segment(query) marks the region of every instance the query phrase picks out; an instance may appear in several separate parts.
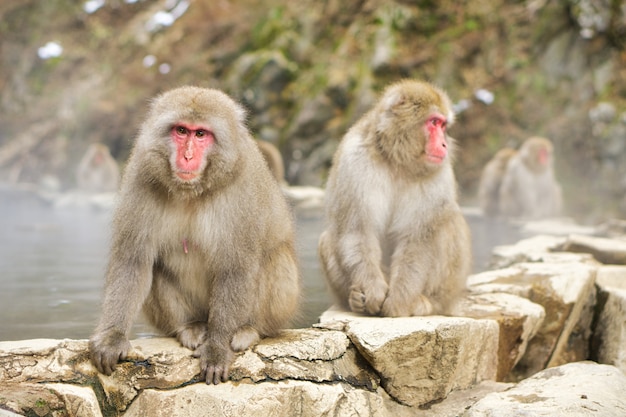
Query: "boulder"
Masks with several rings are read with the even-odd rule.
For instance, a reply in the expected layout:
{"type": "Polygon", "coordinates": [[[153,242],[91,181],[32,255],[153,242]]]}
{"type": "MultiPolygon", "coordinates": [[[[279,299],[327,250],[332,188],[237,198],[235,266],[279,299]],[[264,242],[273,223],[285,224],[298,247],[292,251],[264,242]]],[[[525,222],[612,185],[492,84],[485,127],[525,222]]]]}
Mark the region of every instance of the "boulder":
{"type": "Polygon", "coordinates": [[[606,264],[615,264],[626,265],[626,240],[613,239],[580,235],[571,235],[562,246],[562,250],[578,253],[589,253],[600,262],[606,264]]]}
{"type": "Polygon", "coordinates": [[[506,293],[485,293],[483,294],[471,294],[462,299],[455,308],[454,315],[483,319],[492,319],[497,321],[499,325],[498,354],[497,362],[498,366],[496,380],[503,381],[522,357],[526,351],[528,343],[540,329],[545,317],[545,311],[543,307],[524,298],[506,293]]]}
{"type": "Polygon", "coordinates": [[[540,305],[545,309],[545,320],[535,336],[528,344],[525,354],[516,366],[514,379],[527,377],[547,367],[588,358],[588,344],[595,301],[595,279],[597,267],[593,264],[581,262],[554,263],[521,263],[505,269],[477,274],[469,277],[468,284],[473,293],[485,293],[504,292],[520,296],[540,305]]]}
{"type": "Polygon", "coordinates": [[[565,242],[565,238],[561,237],[546,235],[539,235],[533,237],[521,240],[512,245],[503,245],[495,247],[492,252],[492,258],[490,262],[491,269],[501,269],[522,262],[543,262],[547,255],[561,246],[565,242]]]}
{"type": "Polygon", "coordinates": [[[355,388],[343,383],[333,384],[318,384],[307,381],[286,380],[266,382],[262,384],[255,384],[248,382],[234,383],[230,382],[217,385],[193,384],[174,391],[144,390],[123,416],[128,417],[142,416],[167,417],[188,417],[201,415],[221,417],[261,416],[269,415],[278,417],[305,416],[402,416],[401,406],[385,400],[381,392],[373,392],[355,388]],[[387,409],[388,405],[392,412],[387,409]]]}
{"type": "Polygon", "coordinates": [[[488,394],[471,406],[460,415],[464,417],[485,417],[490,416],[506,417],[529,416],[581,416],[623,417],[626,413],[626,376],[615,367],[591,362],[577,362],[544,370],[505,391],[488,394]]]}
{"type": "Polygon", "coordinates": [[[366,317],[332,308],[320,317],[320,325],[335,328],[339,325],[343,327],[350,340],[381,377],[381,384],[389,395],[405,405],[419,406],[445,398],[451,390],[467,388],[483,380],[495,380],[497,371],[498,334],[499,330],[496,320],[479,320],[468,318],[435,316],[390,318],[366,317]]]}
{"type": "Polygon", "coordinates": [[[598,296],[598,305],[591,347],[591,358],[601,363],[614,365],[619,368],[622,372],[626,373],[626,266],[604,266],[599,269],[597,282],[599,287],[598,296]]]}

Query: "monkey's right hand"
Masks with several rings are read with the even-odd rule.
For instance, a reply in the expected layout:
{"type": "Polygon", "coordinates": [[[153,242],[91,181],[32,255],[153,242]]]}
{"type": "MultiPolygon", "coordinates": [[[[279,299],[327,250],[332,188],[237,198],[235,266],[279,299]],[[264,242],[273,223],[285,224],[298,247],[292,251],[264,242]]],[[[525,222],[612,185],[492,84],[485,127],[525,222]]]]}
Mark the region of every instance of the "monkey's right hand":
{"type": "Polygon", "coordinates": [[[353,286],[350,291],[348,303],[352,311],[361,314],[375,315],[379,314],[388,292],[388,285],[385,280],[378,279],[374,280],[366,286],[353,286]]]}
{"type": "Polygon", "coordinates": [[[89,341],[89,349],[92,362],[98,371],[106,375],[110,375],[114,371],[119,360],[125,359],[132,347],[126,336],[123,332],[116,330],[111,330],[95,334],[89,341]]]}

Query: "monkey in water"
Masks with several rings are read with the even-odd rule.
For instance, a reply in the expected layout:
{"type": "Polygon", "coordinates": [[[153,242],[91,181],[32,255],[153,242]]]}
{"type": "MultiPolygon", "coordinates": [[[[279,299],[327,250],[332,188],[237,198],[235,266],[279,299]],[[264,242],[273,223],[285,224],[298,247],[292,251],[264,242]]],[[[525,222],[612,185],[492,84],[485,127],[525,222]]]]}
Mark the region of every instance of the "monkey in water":
{"type": "Polygon", "coordinates": [[[79,189],[90,192],[114,192],[118,190],[119,180],[120,174],[118,165],[111,155],[109,149],[106,145],[99,143],[92,143],[87,150],[81,159],[76,172],[76,180],[79,189]]]}
{"type": "Polygon", "coordinates": [[[218,90],[187,86],[166,92],[155,99],[137,137],[122,181],[119,202],[114,214],[111,252],[106,274],[102,315],[89,344],[92,362],[100,372],[108,375],[113,372],[118,361],[126,357],[131,347],[127,337],[133,321],[142,307],[148,320],[166,335],[175,336],[182,345],[194,351],[194,356],[200,358],[200,377],[210,384],[227,380],[234,351],[243,351],[262,337],[276,335],[293,317],[299,303],[300,279],[294,246],[292,214],[258,147],[245,126],[245,111],[227,95],[218,90]]]}
{"type": "Polygon", "coordinates": [[[499,214],[510,217],[533,219],[549,217],[560,214],[562,206],[562,195],[561,188],[555,178],[553,168],[553,145],[548,139],[541,137],[531,137],[524,142],[518,151],[502,150],[488,163],[483,172],[479,188],[479,195],[482,207],[486,214],[490,215],[499,214]],[[505,152],[508,156],[500,162],[497,161],[501,152],[505,152]],[[492,164],[500,165],[502,169],[493,169],[492,164]],[[492,192],[485,192],[488,188],[492,192]]]}
{"type": "Polygon", "coordinates": [[[357,313],[386,316],[416,316],[448,313],[463,289],[471,266],[470,232],[457,204],[457,188],[451,162],[453,142],[446,134],[446,129],[455,119],[447,93],[425,82],[404,80],[387,87],[378,103],[353,126],[344,137],[334,157],[327,184],[326,205],[327,228],[320,237],[319,252],[324,272],[330,288],[342,306],[357,313]]]}

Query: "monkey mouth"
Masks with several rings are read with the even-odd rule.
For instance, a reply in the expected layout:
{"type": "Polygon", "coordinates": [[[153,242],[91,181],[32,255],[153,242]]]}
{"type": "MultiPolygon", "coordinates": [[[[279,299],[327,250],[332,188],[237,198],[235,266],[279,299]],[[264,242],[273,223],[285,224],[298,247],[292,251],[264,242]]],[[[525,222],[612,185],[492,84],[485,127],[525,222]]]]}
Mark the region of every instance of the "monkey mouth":
{"type": "Polygon", "coordinates": [[[198,175],[197,173],[189,171],[176,171],[176,176],[180,179],[184,181],[190,181],[196,178],[198,175]]]}
{"type": "Polygon", "coordinates": [[[445,157],[445,156],[436,155],[432,154],[426,154],[426,158],[428,162],[435,164],[440,164],[444,161],[445,157]]]}

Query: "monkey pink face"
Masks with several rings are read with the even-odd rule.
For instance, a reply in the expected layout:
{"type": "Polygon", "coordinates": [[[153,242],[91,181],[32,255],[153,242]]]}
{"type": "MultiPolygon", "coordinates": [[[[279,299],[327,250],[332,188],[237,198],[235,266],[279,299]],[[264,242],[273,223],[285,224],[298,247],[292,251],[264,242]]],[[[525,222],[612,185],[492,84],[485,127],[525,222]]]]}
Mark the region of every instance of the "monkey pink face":
{"type": "Polygon", "coordinates": [[[548,164],[549,158],[549,151],[545,148],[542,147],[538,152],[538,159],[539,163],[543,166],[545,166],[548,164]]]}
{"type": "Polygon", "coordinates": [[[447,125],[447,121],[445,117],[437,113],[433,113],[427,120],[425,124],[425,131],[427,139],[425,149],[426,158],[428,162],[435,164],[441,164],[448,154],[446,137],[445,133],[447,125]]]}
{"type": "Polygon", "coordinates": [[[176,123],[171,130],[171,137],[176,147],[175,164],[175,174],[181,179],[185,181],[190,181],[197,177],[204,167],[205,154],[214,142],[215,138],[211,130],[206,126],[181,123],[176,123]]]}

